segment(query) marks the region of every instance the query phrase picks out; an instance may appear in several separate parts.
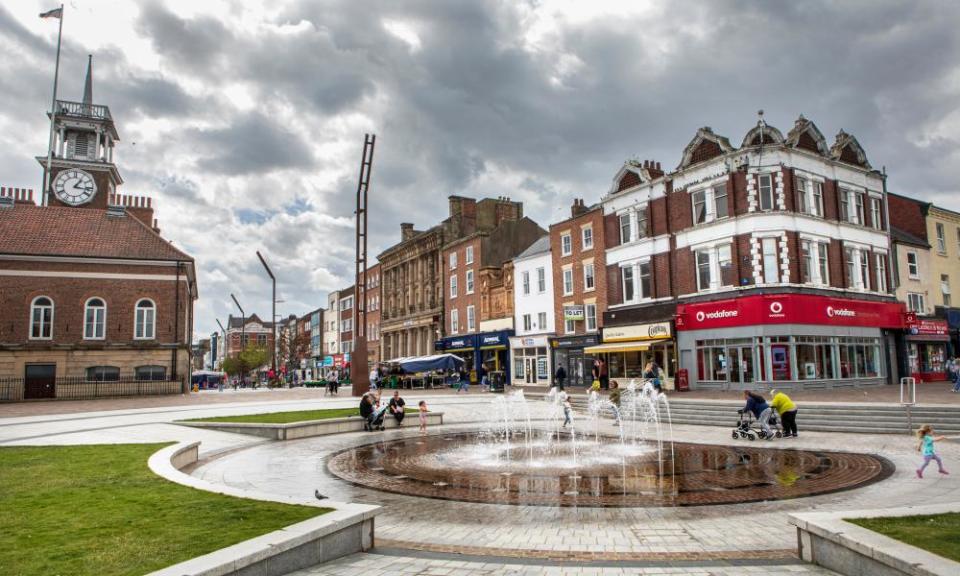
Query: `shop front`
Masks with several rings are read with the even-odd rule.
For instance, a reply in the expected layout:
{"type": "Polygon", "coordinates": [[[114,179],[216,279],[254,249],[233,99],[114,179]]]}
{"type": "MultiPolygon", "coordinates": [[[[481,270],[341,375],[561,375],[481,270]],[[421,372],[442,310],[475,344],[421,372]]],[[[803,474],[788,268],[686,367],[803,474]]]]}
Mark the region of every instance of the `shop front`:
{"type": "Polygon", "coordinates": [[[904,328],[905,306],[895,302],[845,299],[803,294],[753,295],[736,299],[678,305],[676,323],[680,367],[687,370],[691,388],[708,389],[749,389],[767,387],[795,389],[875,385],[891,382],[891,369],[896,366],[896,333],[904,328]]]}
{"type": "Polygon", "coordinates": [[[517,385],[530,385],[549,386],[551,382],[552,366],[549,344],[549,338],[546,334],[537,336],[510,337],[511,362],[513,367],[512,374],[512,384],[517,385]]]}
{"type": "Polygon", "coordinates": [[[609,380],[618,382],[619,386],[625,386],[631,379],[642,379],[645,365],[652,362],[661,368],[666,377],[663,387],[672,389],[676,366],[675,340],[673,338],[674,329],[670,321],[659,322],[619,326],[608,326],[603,328],[601,344],[585,348],[585,353],[601,357],[607,362],[609,380]]]}
{"type": "Polygon", "coordinates": [[[435,346],[438,351],[454,354],[464,359],[465,365],[470,371],[471,382],[477,382],[479,370],[482,364],[489,373],[502,373],[503,382],[510,382],[509,345],[513,330],[503,330],[456,337],[449,337],[436,341],[435,346]]]}
{"type": "Polygon", "coordinates": [[[918,317],[912,313],[907,315],[905,337],[907,346],[908,366],[909,374],[919,382],[943,381],[947,379],[946,370],[946,362],[948,358],[949,336],[949,326],[946,320],[918,317]]]}
{"type": "Polygon", "coordinates": [[[586,353],[585,349],[600,344],[597,333],[577,336],[561,336],[550,339],[553,356],[554,371],[563,366],[567,376],[566,386],[588,386],[592,384],[592,367],[597,357],[592,354],[586,353]]]}

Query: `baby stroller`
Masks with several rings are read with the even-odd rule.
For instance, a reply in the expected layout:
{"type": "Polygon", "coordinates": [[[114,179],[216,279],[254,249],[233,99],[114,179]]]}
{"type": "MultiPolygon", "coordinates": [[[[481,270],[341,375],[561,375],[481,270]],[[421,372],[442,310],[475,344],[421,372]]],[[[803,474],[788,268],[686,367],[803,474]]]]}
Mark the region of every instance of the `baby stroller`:
{"type": "Polygon", "coordinates": [[[386,412],[386,408],[380,409],[379,408],[374,410],[370,417],[364,425],[364,430],[367,431],[385,430],[384,423],[384,416],[386,412]]]}
{"type": "Polygon", "coordinates": [[[765,439],[780,438],[783,434],[778,428],[777,416],[774,412],[767,423],[773,431],[772,435],[768,437],[761,428],[758,421],[754,419],[752,412],[741,409],[738,411],[739,419],[735,427],[732,431],[732,438],[735,439],[739,438],[753,441],[758,438],[765,439]]]}

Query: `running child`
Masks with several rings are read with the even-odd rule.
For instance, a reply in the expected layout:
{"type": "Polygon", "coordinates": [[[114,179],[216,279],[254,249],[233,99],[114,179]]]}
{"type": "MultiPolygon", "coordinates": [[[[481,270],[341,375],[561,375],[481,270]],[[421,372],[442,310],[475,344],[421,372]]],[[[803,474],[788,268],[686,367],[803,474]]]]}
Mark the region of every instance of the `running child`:
{"type": "Polygon", "coordinates": [[[917,432],[918,440],[917,451],[922,453],[924,459],[922,464],[916,471],[918,478],[923,478],[923,472],[933,459],[937,462],[940,474],[948,475],[948,471],[944,468],[941,458],[936,452],[934,442],[944,440],[945,436],[933,436],[933,429],[931,425],[923,425],[917,432]]]}

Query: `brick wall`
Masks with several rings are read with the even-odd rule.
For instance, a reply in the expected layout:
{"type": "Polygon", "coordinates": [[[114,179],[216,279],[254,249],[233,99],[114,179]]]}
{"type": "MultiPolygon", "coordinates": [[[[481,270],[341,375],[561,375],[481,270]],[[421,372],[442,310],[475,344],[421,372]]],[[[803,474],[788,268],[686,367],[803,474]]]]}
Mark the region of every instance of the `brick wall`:
{"type": "Polygon", "coordinates": [[[474,333],[478,332],[481,313],[480,288],[480,266],[483,261],[482,246],[482,240],[480,236],[455,244],[442,250],[441,271],[444,312],[444,323],[443,332],[445,336],[455,335],[451,330],[451,323],[452,311],[457,310],[458,318],[458,334],[468,334],[467,310],[468,306],[473,306],[475,317],[474,333]],[[473,270],[474,287],[472,295],[467,293],[466,270],[473,270]],[[457,298],[450,298],[451,277],[457,277],[457,298]],[[468,245],[473,248],[473,264],[466,264],[466,254],[468,245]],[[457,265],[455,269],[450,269],[450,257],[451,253],[456,253],[457,265]]]}
{"type": "Polygon", "coordinates": [[[652,200],[648,206],[648,234],[655,236],[659,236],[668,233],[667,197],[660,197],[652,200]]]}
{"type": "Polygon", "coordinates": [[[693,252],[688,248],[685,247],[674,250],[675,263],[675,267],[673,275],[674,283],[674,295],[676,296],[693,293],[697,291],[695,272],[695,260],[693,252]]]}
{"type": "Polygon", "coordinates": [[[671,296],[671,276],[670,255],[665,253],[654,255],[651,259],[652,271],[655,293],[657,298],[663,298],[671,296]]]}
{"type": "MultiPolygon", "coordinates": [[[[586,299],[594,299],[597,306],[597,318],[598,328],[602,326],[602,316],[608,305],[609,288],[605,254],[607,232],[602,209],[598,207],[577,217],[552,225],[550,229],[551,254],[554,279],[555,303],[555,319],[558,333],[564,333],[563,304],[569,302],[582,305],[586,299]],[[593,258],[595,285],[595,289],[591,291],[584,290],[583,260],[593,258]],[[573,295],[563,295],[563,267],[568,265],[573,269],[573,295]],[[581,228],[588,223],[593,227],[593,249],[583,250],[581,228]],[[566,232],[570,233],[572,241],[572,255],[562,256],[561,235],[566,232]]],[[[586,334],[585,322],[576,322],[576,334],[586,334]]]]}
{"type": "Polygon", "coordinates": [[[915,200],[892,194],[888,196],[889,217],[893,226],[925,240],[930,241],[927,234],[927,224],[922,209],[922,204],[915,200]]]}

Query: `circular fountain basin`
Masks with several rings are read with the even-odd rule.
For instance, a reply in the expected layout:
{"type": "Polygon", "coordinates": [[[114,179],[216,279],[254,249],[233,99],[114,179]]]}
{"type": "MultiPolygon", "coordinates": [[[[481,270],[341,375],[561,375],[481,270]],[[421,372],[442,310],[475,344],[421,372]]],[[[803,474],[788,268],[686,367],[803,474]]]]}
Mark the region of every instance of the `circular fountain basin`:
{"type": "Polygon", "coordinates": [[[874,455],[812,450],[776,449],[754,445],[722,446],[683,443],[665,444],[661,453],[656,443],[622,443],[617,438],[598,437],[566,442],[563,436],[535,430],[530,442],[516,436],[511,443],[488,442],[476,433],[448,434],[397,439],[360,446],[332,455],[327,466],[334,475],[355,484],[399,494],[473,502],[522,505],[606,507],[635,507],[711,505],[787,499],[852,489],[887,478],[895,469],[888,460],[874,455]]]}

